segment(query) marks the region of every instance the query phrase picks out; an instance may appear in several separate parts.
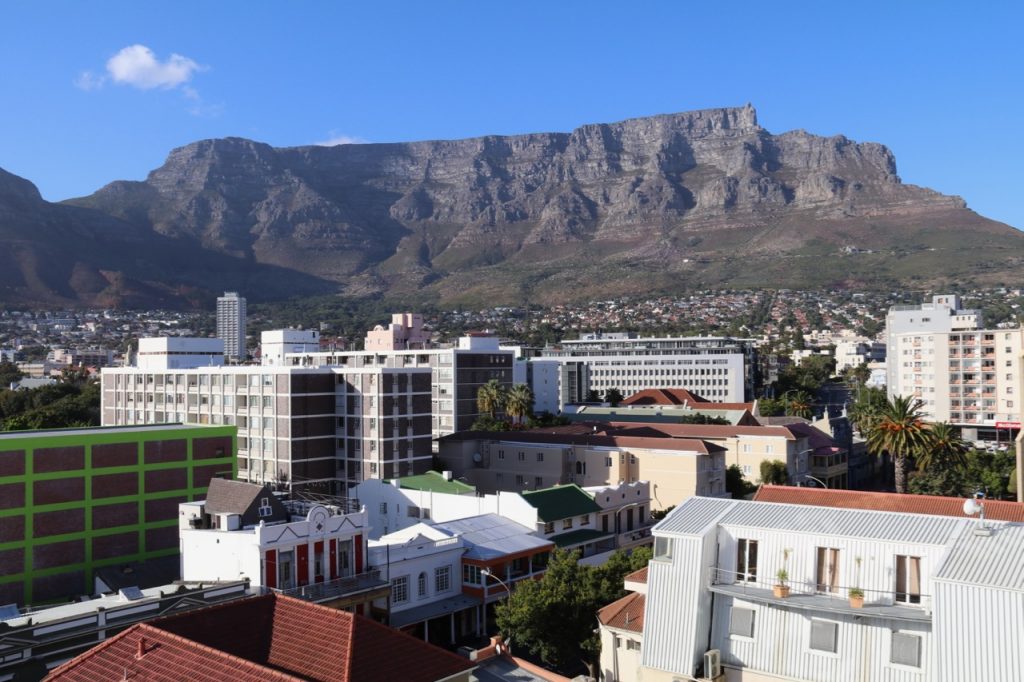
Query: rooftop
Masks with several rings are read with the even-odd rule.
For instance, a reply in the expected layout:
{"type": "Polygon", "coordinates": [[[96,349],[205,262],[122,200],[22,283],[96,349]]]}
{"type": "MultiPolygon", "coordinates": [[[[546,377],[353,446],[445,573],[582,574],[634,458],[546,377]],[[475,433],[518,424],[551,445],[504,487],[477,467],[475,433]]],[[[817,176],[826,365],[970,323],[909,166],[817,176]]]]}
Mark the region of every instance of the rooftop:
{"type": "Polygon", "coordinates": [[[612,533],[603,531],[596,529],[578,529],[570,532],[560,534],[552,537],[552,539],[558,548],[566,548],[604,538],[611,537],[612,533]]]}
{"type": "Polygon", "coordinates": [[[601,511],[601,507],[596,503],[591,495],[575,484],[568,484],[532,491],[526,491],[521,494],[524,500],[537,509],[539,519],[544,522],[552,522],[562,519],[594,513],[601,511]]]}
{"type": "Polygon", "coordinates": [[[651,405],[674,406],[687,406],[695,409],[738,410],[746,410],[753,411],[756,403],[752,402],[729,403],[725,402],[714,402],[683,388],[652,388],[637,392],[623,400],[621,404],[627,406],[634,405],[638,406],[651,405]]]}
{"type": "Polygon", "coordinates": [[[598,610],[598,621],[608,627],[640,633],[643,633],[645,598],[645,594],[632,593],[598,610]]]}
{"type": "Polygon", "coordinates": [[[54,670],[47,680],[84,680],[132,678],[168,682],[185,679],[202,682],[277,680],[313,680],[327,682],[374,679],[389,679],[422,682],[441,680],[476,666],[472,662],[362,616],[276,595],[266,595],[240,600],[136,625],[54,670]]]}
{"type": "Polygon", "coordinates": [[[124,426],[102,426],[81,428],[77,427],[69,428],[28,430],[0,432],[0,440],[6,440],[29,437],[85,436],[105,434],[136,433],[158,433],[162,431],[176,431],[206,429],[228,429],[235,430],[233,426],[169,423],[165,424],[155,424],[124,426]]]}
{"type": "Polygon", "coordinates": [[[553,542],[532,536],[533,530],[496,514],[484,514],[482,515],[434,524],[434,528],[446,533],[462,537],[463,541],[469,548],[463,557],[470,560],[487,561],[521,553],[540,551],[554,547],[553,542]]]}
{"type": "MultiPolygon", "coordinates": [[[[964,518],[963,510],[964,498],[878,492],[770,485],[762,485],[752,499],[759,501],[837,508],[869,510],[945,516],[964,518]]],[[[1008,501],[984,500],[986,519],[1019,522],[1024,522],[1024,503],[1008,501]]]]}
{"type": "Polygon", "coordinates": [[[624,577],[624,581],[640,583],[647,583],[648,579],[648,566],[646,566],[641,569],[629,574],[624,577]]]}
{"type": "Polygon", "coordinates": [[[429,471],[423,474],[403,477],[396,479],[400,488],[450,494],[460,494],[475,493],[475,487],[459,480],[447,479],[441,472],[429,471]]]}

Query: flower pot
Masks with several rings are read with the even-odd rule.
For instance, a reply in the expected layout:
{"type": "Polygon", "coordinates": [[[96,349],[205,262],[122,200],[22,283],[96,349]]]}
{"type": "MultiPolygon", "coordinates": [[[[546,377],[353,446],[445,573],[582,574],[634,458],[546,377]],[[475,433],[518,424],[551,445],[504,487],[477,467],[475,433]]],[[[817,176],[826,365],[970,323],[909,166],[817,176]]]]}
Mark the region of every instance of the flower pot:
{"type": "Polygon", "coordinates": [[[773,586],[773,593],[776,598],[787,598],[790,593],[790,586],[781,584],[777,584],[773,586]]]}
{"type": "Polygon", "coordinates": [[[852,608],[862,608],[864,604],[864,595],[849,595],[849,603],[852,608]]]}

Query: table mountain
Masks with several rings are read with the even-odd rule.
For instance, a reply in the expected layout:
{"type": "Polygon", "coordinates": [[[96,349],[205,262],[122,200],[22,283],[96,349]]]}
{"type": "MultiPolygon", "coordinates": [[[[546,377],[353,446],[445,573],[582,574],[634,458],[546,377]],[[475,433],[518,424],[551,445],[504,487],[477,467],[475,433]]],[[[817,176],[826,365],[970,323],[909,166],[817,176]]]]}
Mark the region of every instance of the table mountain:
{"type": "MultiPolygon", "coordinates": [[[[481,302],[546,301],[712,286],[808,287],[939,280],[969,276],[996,278],[1015,271],[1024,255],[1024,234],[968,210],[961,199],[900,182],[892,153],[885,146],[795,131],[773,135],[760,126],[750,105],[583,126],[573,132],[481,137],[467,140],[281,148],[239,138],[200,141],[172,151],[165,163],[142,182],[114,182],[90,196],[47,207],[74,224],[92,225],[107,240],[125,239],[125,260],[107,264],[134,280],[172,293],[180,284],[215,291],[241,279],[252,283],[232,286],[273,299],[307,291],[339,291],[350,294],[432,291],[443,301],[481,302]],[[167,249],[156,272],[131,270],[131,244],[147,245],[154,241],[167,249]],[[177,254],[214,258],[224,271],[176,272],[177,254]],[[302,273],[293,284],[285,273],[302,273]]],[[[96,293],[50,284],[59,294],[85,301],[96,293]]]]}

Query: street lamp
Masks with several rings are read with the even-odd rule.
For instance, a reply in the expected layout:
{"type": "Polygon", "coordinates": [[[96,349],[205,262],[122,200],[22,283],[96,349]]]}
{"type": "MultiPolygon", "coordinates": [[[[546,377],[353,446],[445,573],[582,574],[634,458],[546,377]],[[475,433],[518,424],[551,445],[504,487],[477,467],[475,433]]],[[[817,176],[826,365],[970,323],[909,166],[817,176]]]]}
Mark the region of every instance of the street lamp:
{"type": "Polygon", "coordinates": [[[820,479],[815,477],[808,474],[803,474],[801,478],[808,478],[813,480],[819,483],[823,488],[828,489],[828,485],[820,479]]]}
{"type": "MultiPolygon", "coordinates": [[[[493,578],[499,582],[506,589],[506,597],[509,597],[511,593],[509,586],[489,569],[485,567],[480,572],[482,576],[493,578]]],[[[484,584],[484,601],[483,618],[486,623],[487,587],[487,582],[485,579],[484,584]]],[[[511,632],[505,645],[510,649],[512,639],[511,632]]]]}

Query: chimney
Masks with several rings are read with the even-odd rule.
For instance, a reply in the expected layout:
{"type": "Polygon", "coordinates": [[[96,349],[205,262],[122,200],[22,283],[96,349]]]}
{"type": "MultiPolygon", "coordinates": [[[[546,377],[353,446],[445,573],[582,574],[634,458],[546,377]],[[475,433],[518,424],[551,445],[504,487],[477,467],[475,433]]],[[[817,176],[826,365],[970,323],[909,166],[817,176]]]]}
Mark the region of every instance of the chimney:
{"type": "Polygon", "coordinates": [[[442,472],[442,473],[444,480],[449,481],[453,480],[453,472],[447,470],[442,472]]]}
{"type": "Polygon", "coordinates": [[[145,636],[139,638],[137,646],[136,660],[141,659],[147,652],[147,642],[145,636]]]}

